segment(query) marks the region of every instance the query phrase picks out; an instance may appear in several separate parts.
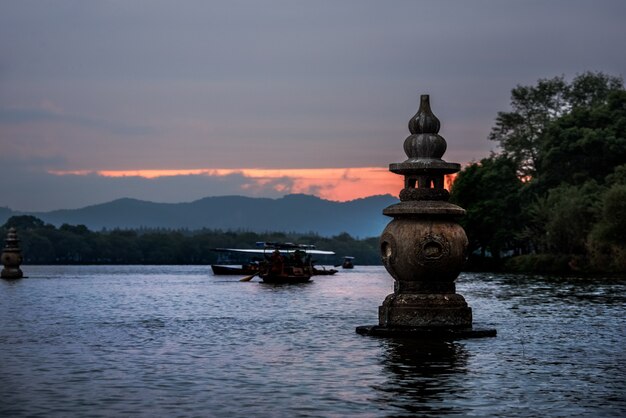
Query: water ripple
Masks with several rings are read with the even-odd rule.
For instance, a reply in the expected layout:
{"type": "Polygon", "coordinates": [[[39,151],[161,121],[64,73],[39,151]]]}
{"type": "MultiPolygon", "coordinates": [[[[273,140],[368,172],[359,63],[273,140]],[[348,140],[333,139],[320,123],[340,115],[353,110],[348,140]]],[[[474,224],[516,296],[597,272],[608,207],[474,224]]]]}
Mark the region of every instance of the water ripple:
{"type": "Polygon", "coordinates": [[[29,278],[16,282],[0,282],[0,410],[1,416],[200,416],[286,416],[372,417],[403,416],[624,416],[626,411],[624,378],[626,371],[624,312],[626,281],[617,279],[562,278],[509,275],[462,274],[456,286],[473,308],[475,323],[498,328],[497,338],[448,342],[375,339],[356,335],[353,327],[377,322],[377,308],[394,285],[382,267],[363,267],[333,276],[321,277],[304,286],[273,286],[212,276],[203,266],[130,266],[30,267],[29,278]]]}

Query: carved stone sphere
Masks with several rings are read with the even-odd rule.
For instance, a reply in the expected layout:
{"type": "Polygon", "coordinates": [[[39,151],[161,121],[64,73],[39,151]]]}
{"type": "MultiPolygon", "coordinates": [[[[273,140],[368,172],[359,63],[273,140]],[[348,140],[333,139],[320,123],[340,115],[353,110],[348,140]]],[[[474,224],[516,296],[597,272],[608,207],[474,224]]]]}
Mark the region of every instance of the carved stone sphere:
{"type": "Polygon", "coordinates": [[[6,267],[19,267],[23,260],[21,253],[16,251],[4,251],[0,256],[0,262],[6,267]]]}
{"type": "Polygon", "coordinates": [[[5,266],[0,272],[0,277],[4,279],[18,279],[23,277],[23,272],[19,267],[22,261],[22,256],[19,250],[15,251],[8,251],[5,249],[2,253],[0,257],[0,262],[5,266]]]}
{"type": "Polygon", "coordinates": [[[407,282],[453,282],[459,274],[465,262],[468,239],[462,227],[454,221],[434,218],[426,218],[420,219],[407,217],[393,219],[383,231],[380,241],[382,260],[387,270],[397,281],[407,282]]]}

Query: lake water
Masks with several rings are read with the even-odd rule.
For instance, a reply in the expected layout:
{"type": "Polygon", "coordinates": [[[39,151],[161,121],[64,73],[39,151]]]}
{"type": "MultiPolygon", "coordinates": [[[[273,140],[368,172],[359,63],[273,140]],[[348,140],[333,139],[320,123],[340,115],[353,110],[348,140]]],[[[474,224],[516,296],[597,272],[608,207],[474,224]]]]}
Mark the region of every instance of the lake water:
{"type": "Polygon", "coordinates": [[[376,324],[377,309],[394,284],[382,267],[360,267],[331,276],[318,276],[309,284],[280,286],[238,281],[237,277],[213,276],[208,266],[27,266],[22,269],[31,277],[14,282],[0,281],[0,416],[60,417],[77,416],[249,417],[452,416],[626,416],[626,326],[626,280],[565,278],[461,274],[456,287],[473,309],[475,326],[497,327],[498,337],[447,342],[379,339],[355,334],[355,326],[376,324]]]}

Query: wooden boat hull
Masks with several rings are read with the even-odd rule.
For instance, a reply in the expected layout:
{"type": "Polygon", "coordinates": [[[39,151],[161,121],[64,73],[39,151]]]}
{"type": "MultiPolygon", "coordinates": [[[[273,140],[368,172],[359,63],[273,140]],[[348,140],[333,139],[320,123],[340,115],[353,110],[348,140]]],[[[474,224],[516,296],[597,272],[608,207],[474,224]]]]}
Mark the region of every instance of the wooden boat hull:
{"type": "Polygon", "coordinates": [[[261,275],[259,276],[264,283],[277,284],[292,284],[305,283],[310,281],[311,276],[303,276],[297,275],[299,276],[285,275],[274,275],[268,274],[270,275],[261,275]]]}
{"type": "Polygon", "coordinates": [[[312,275],[312,268],[287,267],[280,270],[269,270],[261,271],[259,276],[265,283],[280,284],[287,284],[304,283],[309,281],[312,275]]]}
{"type": "Polygon", "coordinates": [[[335,269],[328,269],[330,270],[322,269],[318,269],[314,267],[313,270],[313,275],[333,275],[339,271],[335,269]]]}

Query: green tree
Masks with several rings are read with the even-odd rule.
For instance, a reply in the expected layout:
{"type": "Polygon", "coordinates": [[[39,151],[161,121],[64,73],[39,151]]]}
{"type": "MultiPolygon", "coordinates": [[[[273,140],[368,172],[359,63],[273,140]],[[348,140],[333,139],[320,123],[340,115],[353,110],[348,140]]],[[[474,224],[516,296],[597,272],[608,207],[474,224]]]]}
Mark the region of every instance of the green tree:
{"type": "Polygon", "coordinates": [[[555,254],[585,255],[586,251],[587,238],[597,219],[600,211],[599,205],[593,203],[599,200],[602,190],[595,181],[589,181],[579,187],[564,184],[550,190],[545,198],[543,208],[545,212],[541,215],[544,222],[545,240],[547,252],[555,254]]]}
{"type": "Polygon", "coordinates": [[[616,77],[604,74],[600,72],[586,72],[574,78],[567,91],[566,98],[569,104],[572,109],[579,108],[590,108],[606,103],[608,99],[613,92],[624,90],[623,81],[621,77],[616,77]]]}
{"type": "Polygon", "coordinates": [[[50,264],[54,263],[55,258],[55,251],[54,246],[48,238],[34,231],[30,232],[26,232],[19,237],[22,239],[21,248],[25,264],[50,264]]]}
{"type": "Polygon", "coordinates": [[[577,107],[551,124],[541,139],[539,149],[540,154],[535,184],[540,194],[561,184],[580,185],[590,180],[594,180],[601,184],[605,183],[605,178],[613,172],[614,168],[626,161],[626,91],[611,92],[605,102],[589,99],[590,103],[599,103],[594,107],[577,107]]]}
{"type": "Polygon", "coordinates": [[[516,231],[521,231],[520,193],[522,188],[522,183],[517,176],[515,161],[505,154],[495,155],[483,159],[478,163],[474,163],[467,166],[459,173],[451,189],[451,202],[457,204],[466,210],[466,215],[461,221],[468,236],[470,253],[480,249],[483,255],[488,251],[497,259],[504,250],[520,251],[520,246],[516,239],[516,231]]]}
{"type": "Polygon", "coordinates": [[[592,234],[595,240],[621,246],[626,247],[626,184],[616,184],[609,189],[602,197],[602,215],[599,221],[594,227],[592,234]]]}
{"type": "Polygon", "coordinates": [[[102,235],[101,246],[100,251],[102,263],[109,264],[139,264],[143,263],[142,255],[137,242],[138,235],[135,231],[119,230],[114,230],[102,235]]]}
{"type": "Polygon", "coordinates": [[[608,102],[611,93],[624,90],[623,81],[620,77],[615,77],[599,73],[587,72],[577,76],[568,85],[563,76],[547,79],[540,79],[535,86],[518,86],[511,91],[511,112],[498,112],[495,125],[489,135],[489,139],[498,142],[501,149],[516,161],[518,175],[522,178],[530,179],[535,177],[539,165],[541,141],[550,124],[575,109],[584,108],[588,109],[608,102]]]}
{"type": "Polygon", "coordinates": [[[592,267],[599,271],[626,272],[626,164],[617,167],[611,175],[607,176],[608,189],[601,197],[601,215],[590,233],[587,243],[590,260],[592,267]]]}
{"type": "Polygon", "coordinates": [[[58,230],[73,234],[83,236],[87,236],[91,234],[91,231],[84,225],[78,225],[74,226],[67,224],[63,224],[58,230]]]}
{"type": "Polygon", "coordinates": [[[18,216],[13,216],[7,220],[4,226],[6,229],[13,228],[20,230],[29,230],[40,229],[46,227],[52,227],[51,225],[47,225],[40,219],[30,215],[20,215],[18,216]]]}
{"type": "Polygon", "coordinates": [[[512,111],[506,112],[498,112],[495,125],[490,132],[489,139],[498,142],[503,151],[516,162],[519,177],[534,177],[538,153],[538,143],[549,122],[562,114],[566,107],[566,97],[567,85],[563,77],[555,77],[551,79],[540,79],[536,86],[518,86],[511,91],[511,103],[512,111]]]}

